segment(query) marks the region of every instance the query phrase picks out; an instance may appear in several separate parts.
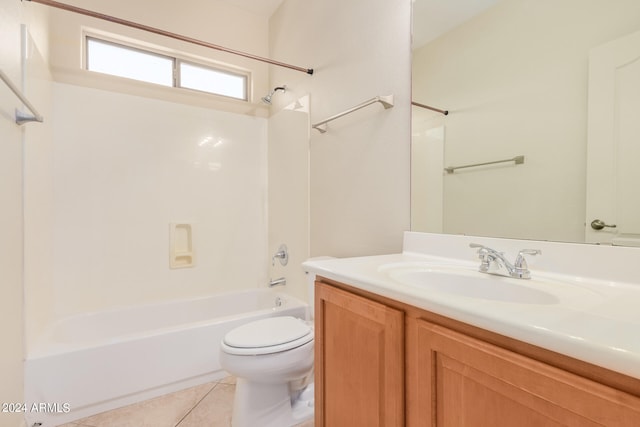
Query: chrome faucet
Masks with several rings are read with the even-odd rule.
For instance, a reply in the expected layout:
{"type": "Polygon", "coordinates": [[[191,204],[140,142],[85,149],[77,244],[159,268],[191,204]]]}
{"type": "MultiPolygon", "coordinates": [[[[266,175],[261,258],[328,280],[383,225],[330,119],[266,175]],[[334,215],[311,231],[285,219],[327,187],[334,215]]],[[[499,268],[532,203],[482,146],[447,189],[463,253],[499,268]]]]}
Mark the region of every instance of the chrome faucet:
{"type": "Polygon", "coordinates": [[[468,246],[472,248],[478,248],[478,256],[481,261],[479,271],[484,273],[500,275],[522,279],[530,279],[531,275],[524,255],[537,255],[541,254],[541,250],[535,249],[524,249],[519,251],[514,264],[512,264],[505,258],[504,253],[495,250],[480,244],[472,243],[468,246]]]}

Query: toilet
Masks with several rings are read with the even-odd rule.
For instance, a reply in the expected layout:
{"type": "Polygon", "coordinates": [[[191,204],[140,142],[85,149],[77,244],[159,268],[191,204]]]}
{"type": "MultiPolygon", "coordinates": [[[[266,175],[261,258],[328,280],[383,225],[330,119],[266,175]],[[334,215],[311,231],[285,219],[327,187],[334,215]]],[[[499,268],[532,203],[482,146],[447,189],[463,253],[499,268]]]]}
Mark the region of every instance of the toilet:
{"type": "MultiPolygon", "coordinates": [[[[285,427],[294,426],[313,418],[313,393],[314,330],[311,322],[289,316],[281,316],[256,320],[235,328],[227,333],[221,342],[220,361],[222,368],[236,377],[236,388],[232,416],[232,427],[285,427]]],[[[312,296],[315,276],[308,273],[308,285],[312,296]]],[[[310,313],[313,317],[313,297],[310,313]]]]}

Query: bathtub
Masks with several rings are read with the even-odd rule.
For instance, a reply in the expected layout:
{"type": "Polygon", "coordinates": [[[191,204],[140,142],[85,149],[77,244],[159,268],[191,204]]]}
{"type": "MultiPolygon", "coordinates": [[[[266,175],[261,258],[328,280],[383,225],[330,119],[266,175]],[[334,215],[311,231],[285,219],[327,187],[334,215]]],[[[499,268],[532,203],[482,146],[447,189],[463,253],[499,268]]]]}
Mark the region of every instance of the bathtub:
{"type": "Polygon", "coordinates": [[[25,415],[28,427],[41,423],[42,427],[50,427],[185,388],[220,379],[226,375],[219,365],[219,342],[227,331],[248,321],[279,315],[289,315],[301,318],[308,318],[308,305],[291,296],[268,289],[253,289],[194,299],[168,302],[79,315],[60,320],[49,328],[25,360],[25,415]]]}

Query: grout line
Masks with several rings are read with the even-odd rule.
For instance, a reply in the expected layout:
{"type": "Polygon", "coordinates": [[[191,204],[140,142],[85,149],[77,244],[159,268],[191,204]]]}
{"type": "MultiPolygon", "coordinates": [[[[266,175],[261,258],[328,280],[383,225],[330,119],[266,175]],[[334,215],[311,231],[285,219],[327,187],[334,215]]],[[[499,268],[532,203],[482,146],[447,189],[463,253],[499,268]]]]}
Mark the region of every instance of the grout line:
{"type": "Polygon", "coordinates": [[[195,408],[216,388],[220,383],[219,381],[213,383],[213,387],[206,393],[205,393],[201,399],[197,401],[193,407],[188,411],[185,414],[176,424],[174,427],[178,427],[185,419],[188,415],[192,413],[195,408]]]}
{"type": "Polygon", "coordinates": [[[96,427],[95,425],[85,424],[86,423],[71,422],[71,426],[74,427],[96,427]]]}

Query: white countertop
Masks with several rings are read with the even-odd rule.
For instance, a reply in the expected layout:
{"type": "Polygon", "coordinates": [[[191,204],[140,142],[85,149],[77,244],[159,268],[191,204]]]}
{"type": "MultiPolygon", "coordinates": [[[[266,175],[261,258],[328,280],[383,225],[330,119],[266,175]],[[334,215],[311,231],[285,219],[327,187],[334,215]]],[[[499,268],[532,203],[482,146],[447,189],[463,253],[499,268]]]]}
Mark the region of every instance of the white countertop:
{"type": "Polygon", "coordinates": [[[455,236],[451,237],[418,233],[406,233],[403,253],[377,256],[312,260],[303,263],[306,271],[334,280],[500,334],[604,367],[640,379],[640,271],[640,249],[611,248],[596,252],[599,259],[593,259],[593,246],[455,236]],[[541,288],[557,297],[557,301],[549,304],[532,304],[464,296],[430,290],[396,281],[389,272],[395,267],[452,263],[470,269],[476,269],[480,265],[467,245],[471,241],[485,244],[498,250],[531,247],[542,248],[540,259],[546,256],[548,260],[539,263],[538,269],[530,262],[530,267],[534,280],[530,281],[486,275],[489,280],[518,281],[518,285],[541,288]],[[581,265],[575,257],[589,257],[582,261],[581,274],[551,267],[558,265],[581,265]],[[615,268],[615,280],[610,280],[602,264],[615,268]],[[557,257],[572,257],[572,261],[559,262],[557,257]],[[633,266],[626,269],[619,266],[634,261],[633,266]],[[587,267],[599,261],[595,267],[587,267]]]}

